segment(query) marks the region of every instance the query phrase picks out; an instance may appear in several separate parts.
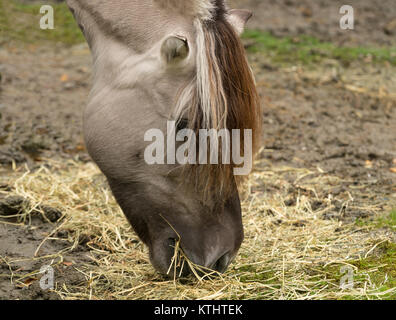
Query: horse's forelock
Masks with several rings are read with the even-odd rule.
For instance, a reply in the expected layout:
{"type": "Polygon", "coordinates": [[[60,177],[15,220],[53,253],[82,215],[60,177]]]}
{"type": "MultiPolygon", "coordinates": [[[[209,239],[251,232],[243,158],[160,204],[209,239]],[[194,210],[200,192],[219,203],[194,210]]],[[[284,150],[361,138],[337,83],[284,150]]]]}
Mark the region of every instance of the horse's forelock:
{"type": "Polygon", "coordinates": [[[221,6],[223,6],[223,0],[154,0],[154,2],[162,8],[170,10],[175,11],[185,16],[189,16],[189,15],[202,21],[206,21],[211,20],[215,17],[217,9],[221,6]]]}
{"type": "MultiPolygon", "coordinates": [[[[259,97],[257,93],[253,74],[248,64],[244,48],[239,37],[233,28],[227,21],[224,14],[224,7],[219,7],[218,14],[215,20],[203,21],[199,19],[195,19],[197,53],[196,54],[196,74],[194,79],[184,90],[180,97],[178,105],[178,117],[184,116],[188,108],[189,127],[198,133],[199,129],[240,129],[243,140],[243,129],[251,129],[253,134],[252,139],[252,153],[255,154],[260,144],[262,115],[259,97]]],[[[214,189],[221,190],[225,194],[232,190],[234,179],[233,171],[236,166],[232,163],[228,165],[205,165],[193,166],[187,172],[194,174],[198,185],[209,192],[214,189]]],[[[244,181],[243,177],[237,177],[237,183],[244,181]]],[[[244,150],[242,150],[244,144],[241,140],[241,156],[244,150]]],[[[221,151],[219,156],[221,160],[221,151]]]]}

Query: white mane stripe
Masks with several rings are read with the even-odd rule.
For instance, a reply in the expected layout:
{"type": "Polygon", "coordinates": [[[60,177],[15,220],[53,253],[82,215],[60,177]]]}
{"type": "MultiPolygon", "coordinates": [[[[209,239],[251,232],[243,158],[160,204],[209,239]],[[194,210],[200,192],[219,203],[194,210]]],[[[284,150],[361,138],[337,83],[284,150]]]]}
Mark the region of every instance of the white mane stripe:
{"type": "MultiPolygon", "coordinates": [[[[215,7],[214,0],[193,0],[194,2],[194,12],[196,15],[196,17],[203,21],[210,20],[213,18],[213,13],[216,8],[215,7]]],[[[181,0],[184,1],[188,1],[186,0],[181,0]]]]}
{"type": "Polygon", "coordinates": [[[201,20],[201,21],[205,21],[212,20],[216,9],[216,0],[153,0],[153,2],[163,8],[170,10],[175,10],[184,15],[193,16],[193,19],[197,18],[201,20]]]}
{"type": "Polygon", "coordinates": [[[183,91],[177,102],[175,110],[175,117],[178,121],[185,115],[187,110],[199,107],[202,115],[201,129],[220,129],[227,128],[227,122],[228,104],[226,95],[224,91],[222,75],[217,59],[215,51],[216,43],[214,36],[211,31],[206,30],[201,20],[197,18],[194,22],[196,33],[196,75],[192,81],[183,91]],[[196,105],[191,105],[194,95],[196,105]]]}
{"type": "Polygon", "coordinates": [[[209,76],[208,63],[208,59],[207,55],[206,46],[205,36],[203,28],[201,21],[197,19],[195,22],[195,24],[197,35],[196,39],[197,53],[196,59],[197,75],[197,95],[201,103],[200,107],[202,108],[203,116],[203,124],[210,124],[211,116],[211,103],[210,99],[211,95],[210,84],[209,86],[211,80],[209,76]]]}

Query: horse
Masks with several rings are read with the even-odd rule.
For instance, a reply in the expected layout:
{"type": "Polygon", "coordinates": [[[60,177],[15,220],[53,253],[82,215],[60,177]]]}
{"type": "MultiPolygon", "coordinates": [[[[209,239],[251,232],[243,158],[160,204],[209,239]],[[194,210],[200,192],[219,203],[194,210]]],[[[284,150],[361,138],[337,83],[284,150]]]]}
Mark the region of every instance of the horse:
{"type": "MultiPolygon", "coordinates": [[[[252,130],[252,152],[254,157],[260,144],[262,112],[253,74],[248,62],[240,36],[252,14],[249,10],[230,9],[225,0],[66,0],[90,47],[93,63],[92,86],[83,118],[84,137],[88,153],[106,177],[115,198],[133,229],[149,250],[150,262],[159,273],[166,275],[171,265],[175,243],[179,244],[185,255],[193,264],[221,273],[225,272],[236,256],[244,237],[239,189],[246,177],[233,174],[239,164],[233,161],[227,164],[178,164],[174,163],[148,164],[145,158],[145,150],[149,144],[144,138],[144,132],[153,128],[166,132],[168,121],[174,121],[178,131],[188,129],[197,134],[202,129],[252,130]]],[[[187,266],[179,275],[188,275],[192,270],[187,266]]]]}

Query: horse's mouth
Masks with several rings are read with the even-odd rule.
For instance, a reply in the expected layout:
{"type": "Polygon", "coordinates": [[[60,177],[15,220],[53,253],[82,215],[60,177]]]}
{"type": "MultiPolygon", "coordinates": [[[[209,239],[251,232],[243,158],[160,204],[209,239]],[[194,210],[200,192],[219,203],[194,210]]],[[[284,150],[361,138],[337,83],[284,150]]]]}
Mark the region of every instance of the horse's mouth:
{"type": "Polygon", "coordinates": [[[185,277],[192,274],[196,276],[201,278],[206,277],[214,277],[218,276],[226,271],[232,259],[231,260],[229,252],[220,257],[216,262],[209,266],[204,266],[197,264],[192,260],[188,256],[184,250],[180,243],[180,239],[174,238],[168,238],[169,246],[173,251],[173,255],[171,259],[169,268],[166,276],[175,277],[185,277]]]}

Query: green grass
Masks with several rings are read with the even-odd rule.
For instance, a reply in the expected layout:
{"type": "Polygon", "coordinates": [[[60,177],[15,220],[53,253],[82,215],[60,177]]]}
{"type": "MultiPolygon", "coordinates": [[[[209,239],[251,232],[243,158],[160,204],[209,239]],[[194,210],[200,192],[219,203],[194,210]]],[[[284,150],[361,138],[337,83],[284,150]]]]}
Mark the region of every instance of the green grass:
{"type": "Polygon", "coordinates": [[[84,38],[66,4],[64,3],[57,4],[51,3],[54,9],[54,15],[55,29],[51,30],[41,30],[39,26],[40,19],[42,16],[40,13],[40,8],[42,4],[23,4],[15,0],[0,0],[0,44],[12,40],[28,43],[37,43],[43,41],[61,42],[67,44],[74,44],[83,42],[84,38]]]}
{"type": "MultiPolygon", "coordinates": [[[[396,287],[396,243],[386,242],[381,244],[377,248],[379,252],[377,254],[365,259],[363,259],[352,262],[353,265],[358,268],[358,273],[356,277],[357,280],[365,280],[362,278],[366,278],[365,274],[369,273],[372,282],[379,287],[379,291],[382,292],[396,287]]],[[[391,294],[387,295],[383,298],[390,299],[396,299],[396,293],[391,294]]]]}
{"type": "MultiPolygon", "coordinates": [[[[355,288],[362,288],[364,283],[376,287],[375,292],[370,293],[371,297],[374,298],[376,293],[382,293],[388,290],[396,288],[396,243],[384,242],[377,246],[374,254],[368,257],[357,260],[348,261],[349,264],[355,267],[353,279],[355,288]]],[[[332,279],[335,285],[339,285],[341,278],[346,274],[341,274],[340,270],[342,265],[334,264],[323,269],[329,279],[332,279]]],[[[396,299],[396,293],[394,291],[381,296],[381,299],[385,299],[392,300],[396,299]]],[[[341,299],[345,300],[354,299],[346,290],[344,297],[343,295],[341,299]]]]}
{"type": "Polygon", "coordinates": [[[269,283],[276,283],[276,281],[271,281],[277,278],[275,273],[271,271],[265,270],[267,271],[258,270],[257,271],[255,266],[248,265],[244,265],[244,266],[237,268],[235,268],[235,272],[241,274],[239,278],[240,281],[244,283],[254,282],[269,283]]]}
{"type": "Polygon", "coordinates": [[[290,37],[286,37],[280,38],[273,36],[269,33],[256,30],[248,30],[243,34],[242,38],[250,41],[247,50],[252,53],[262,53],[270,56],[273,62],[282,64],[293,63],[310,64],[320,62],[327,58],[340,60],[342,62],[347,64],[353,61],[360,60],[364,58],[371,57],[374,62],[384,62],[386,61],[396,66],[396,48],[392,47],[377,48],[361,47],[340,47],[328,42],[323,42],[313,37],[308,36],[290,37]]]}
{"type": "MultiPolygon", "coordinates": [[[[251,41],[247,51],[254,53],[260,53],[270,57],[274,63],[285,64],[311,64],[320,62],[326,58],[336,59],[347,64],[353,61],[360,60],[369,56],[372,58],[373,62],[383,62],[387,61],[393,65],[396,65],[396,48],[341,47],[328,42],[323,42],[313,37],[306,36],[294,37],[275,37],[268,33],[256,30],[247,30],[243,35],[243,39],[251,41]]],[[[84,38],[65,3],[58,4],[52,3],[55,13],[55,30],[42,30],[38,27],[41,16],[39,12],[41,4],[23,4],[16,0],[0,0],[0,44],[11,40],[15,40],[26,43],[37,43],[43,41],[61,42],[67,44],[75,44],[83,42],[84,38]]]]}
{"type": "MultiPolygon", "coordinates": [[[[360,285],[366,281],[370,276],[370,281],[378,288],[377,292],[383,292],[396,287],[396,244],[388,241],[378,245],[375,250],[375,253],[366,258],[350,261],[348,263],[356,267],[354,277],[354,281],[360,285]]],[[[360,227],[365,227],[371,230],[386,228],[396,231],[396,209],[393,209],[387,214],[374,219],[358,219],[355,223],[360,227]]],[[[338,283],[343,275],[340,272],[340,265],[331,265],[324,270],[330,278],[334,279],[335,283],[338,283]]],[[[396,299],[396,294],[394,293],[384,295],[381,299],[396,299]]],[[[351,297],[346,295],[341,299],[351,299],[351,297]]]]}
{"type": "Polygon", "coordinates": [[[390,213],[385,215],[386,216],[381,216],[373,220],[374,219],[357,219],[356,222],[357,225],[362,227],[377,228],[381,228],[388,227],[396,231],[396,209],[392,209],[390,213]]]}

